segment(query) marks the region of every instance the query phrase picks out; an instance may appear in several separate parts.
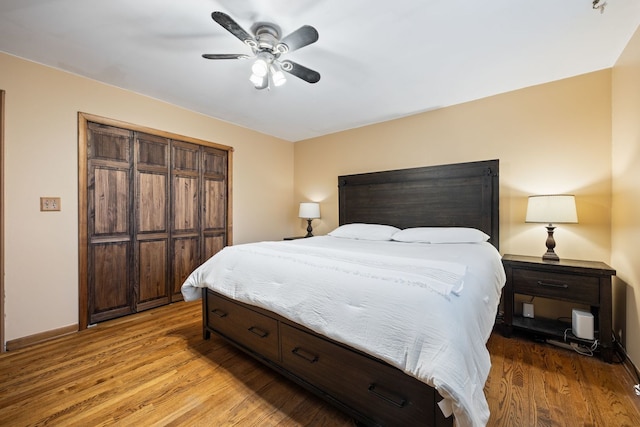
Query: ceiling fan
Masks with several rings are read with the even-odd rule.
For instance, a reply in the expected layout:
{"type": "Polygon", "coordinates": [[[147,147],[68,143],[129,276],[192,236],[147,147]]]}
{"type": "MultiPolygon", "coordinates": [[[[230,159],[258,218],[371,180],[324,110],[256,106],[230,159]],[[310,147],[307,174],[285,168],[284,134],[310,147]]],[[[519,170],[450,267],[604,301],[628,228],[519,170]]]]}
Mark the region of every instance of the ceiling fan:
{"type": "Polygon", "coordinates": [[[317,83],[320,79],[320,74],[315,71],[290,60],[280,60],[281,55],[294,51],[317,41],[319,36],[317,30],[311,26],[305,25],[281,39],[279,28],[274,24],[261,22],[254,24],[253,36],[247,32],[227,14],[217,11],[212,13],[212,19],[252,49],[252,54],[203,54],[203,58],[216,60],[223,59],[244,59],[255,58],[252,68],[252,74],[250,78],[256,89],[269,88],[270,81],[275,86],[280,86],[287,81],[283,72],[288,73],[310,83],[317,83]]]}

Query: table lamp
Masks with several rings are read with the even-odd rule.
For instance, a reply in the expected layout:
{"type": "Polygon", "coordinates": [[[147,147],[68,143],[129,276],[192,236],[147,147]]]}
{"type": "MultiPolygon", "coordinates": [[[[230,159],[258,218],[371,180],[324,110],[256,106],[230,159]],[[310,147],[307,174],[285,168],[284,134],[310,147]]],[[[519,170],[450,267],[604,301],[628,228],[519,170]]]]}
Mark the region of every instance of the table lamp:
{"type": "Polygon", "coordinates": [[[299,212],[299,217],[307,220],[308,224],[307,229],[307,233],[304,237],[313,237],[311,223],[312,219],[320,218],[320,207],[318,203],[300,203],[299,212]]]}
{"type": "Polygon", "coordinates": [[[542,257],[543,260],[550,261],[559,261],[559,257],[554,251],[556,244],[553,236],[555,228],[553,224],[562,223],[578,223],[575,201],[574,195],[538,195],[529,197],[525,222],[543,223],[547,223],[547,227],[548,236],[546,242],[547,251],[542,257]]]}

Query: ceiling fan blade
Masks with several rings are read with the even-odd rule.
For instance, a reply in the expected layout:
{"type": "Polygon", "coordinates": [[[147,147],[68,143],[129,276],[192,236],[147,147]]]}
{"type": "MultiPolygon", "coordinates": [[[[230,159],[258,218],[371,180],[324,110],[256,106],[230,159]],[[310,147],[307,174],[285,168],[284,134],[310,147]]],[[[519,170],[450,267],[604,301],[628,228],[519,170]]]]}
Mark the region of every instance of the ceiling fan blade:
{"type": "Polygon", "coordinates": [[[238,24],[229,16],[222,12],[216,11],[212,13],[212,19],[244,43],[252,40],[255,44],[255,39],[248,33],[238,24]]]}
{"type": "Polygon", "coordinates": [[[317,41],[319,37],[317,30],[314,27],[307,25],[301,27],[295,31],[286,36],[279,42],[278,46],[284,45],[288,46],[286,51],[290,52],[313,43],[317,41]]]}
{"type": "Polygon", "coordinates": [[[282,70],[297,77],[310,83],[317,83],[320,79],[320,74],[315,71],[292,61],[286,60],[281,63],[282,70]]]}
{"type": "Polygon", "coordinates": [[[249,58],[249,55],[241,54],[203,54],[202,56],[203,58],[216,60],[219,59],[245,59],[249,58]]]}

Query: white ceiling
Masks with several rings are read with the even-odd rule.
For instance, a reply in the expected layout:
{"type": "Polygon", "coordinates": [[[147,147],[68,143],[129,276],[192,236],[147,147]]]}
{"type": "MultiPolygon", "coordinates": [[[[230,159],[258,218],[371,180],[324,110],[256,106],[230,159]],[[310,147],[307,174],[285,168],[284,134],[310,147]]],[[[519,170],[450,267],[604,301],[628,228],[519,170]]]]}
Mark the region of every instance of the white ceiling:
{"type": "Polygon", "coordinates": [[[0,0],[0,51],[120,87],[289,141],[296,141],[418,113],[559,79],[612,67],[640,23],[640,0],[609,0],[603,13],[592,8],[591,0],[217,0],[0,0]],[[250,49],[211,19],[211,11],[225,11],[249,32],[254,21],[275,22],[285,35],[306,24],[318,29],[319,41],[287,55],[289,59],[320,72],[321,80],[313,85],[291,76],[284,86],[258,92],[248,80],[251,62],[240,60],[211,61],[202,58],[201,53],[250,53],[250,49]]]}

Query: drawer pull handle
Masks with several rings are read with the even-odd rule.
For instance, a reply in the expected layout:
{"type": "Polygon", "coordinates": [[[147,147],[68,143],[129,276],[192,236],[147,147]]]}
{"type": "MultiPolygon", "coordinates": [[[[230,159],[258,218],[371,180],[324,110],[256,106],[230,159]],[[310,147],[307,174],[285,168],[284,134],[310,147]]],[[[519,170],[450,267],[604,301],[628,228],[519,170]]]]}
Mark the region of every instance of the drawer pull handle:
{"type": "Polygon", "coordinates": [[[221,318],[225,317],[229,314],[224,311],[216,308],[216,309],[211,310],[211,314],[212,313],[221,318]]]}
{"type": "Polygon", "coordinates": [[[557,288],[567,289],[569,286],[566,284],[559,284],[551,283],[540,281],[539,281],[536,283],[540,286],[546,287],[557,288]]]}
{"type": "Polygon", "coordinates": [[[318,356],[299,347],[297,347],[292,350],[292,353],[301,358],[309,362],[309,363],[313,363],[318,362],[319,358],[318,356]]]}
{"type": "Polygon", "coordinates": [[[402,408],[406,405],[406,399],[395,396],[388,392],[388,390],[385,394],[385,390],[378,386],[374,383],[369,385],[368,390],[370,392],[375,396],[397,407],[402,408]]]}
{"type": "Polygon", "coordinates": [[[261,329],[257,327],[253,326],[247,329],[249,331],[258,336],[261,338],[264,338],[268,336],[269,334],[268,332],[261,329]]]}

